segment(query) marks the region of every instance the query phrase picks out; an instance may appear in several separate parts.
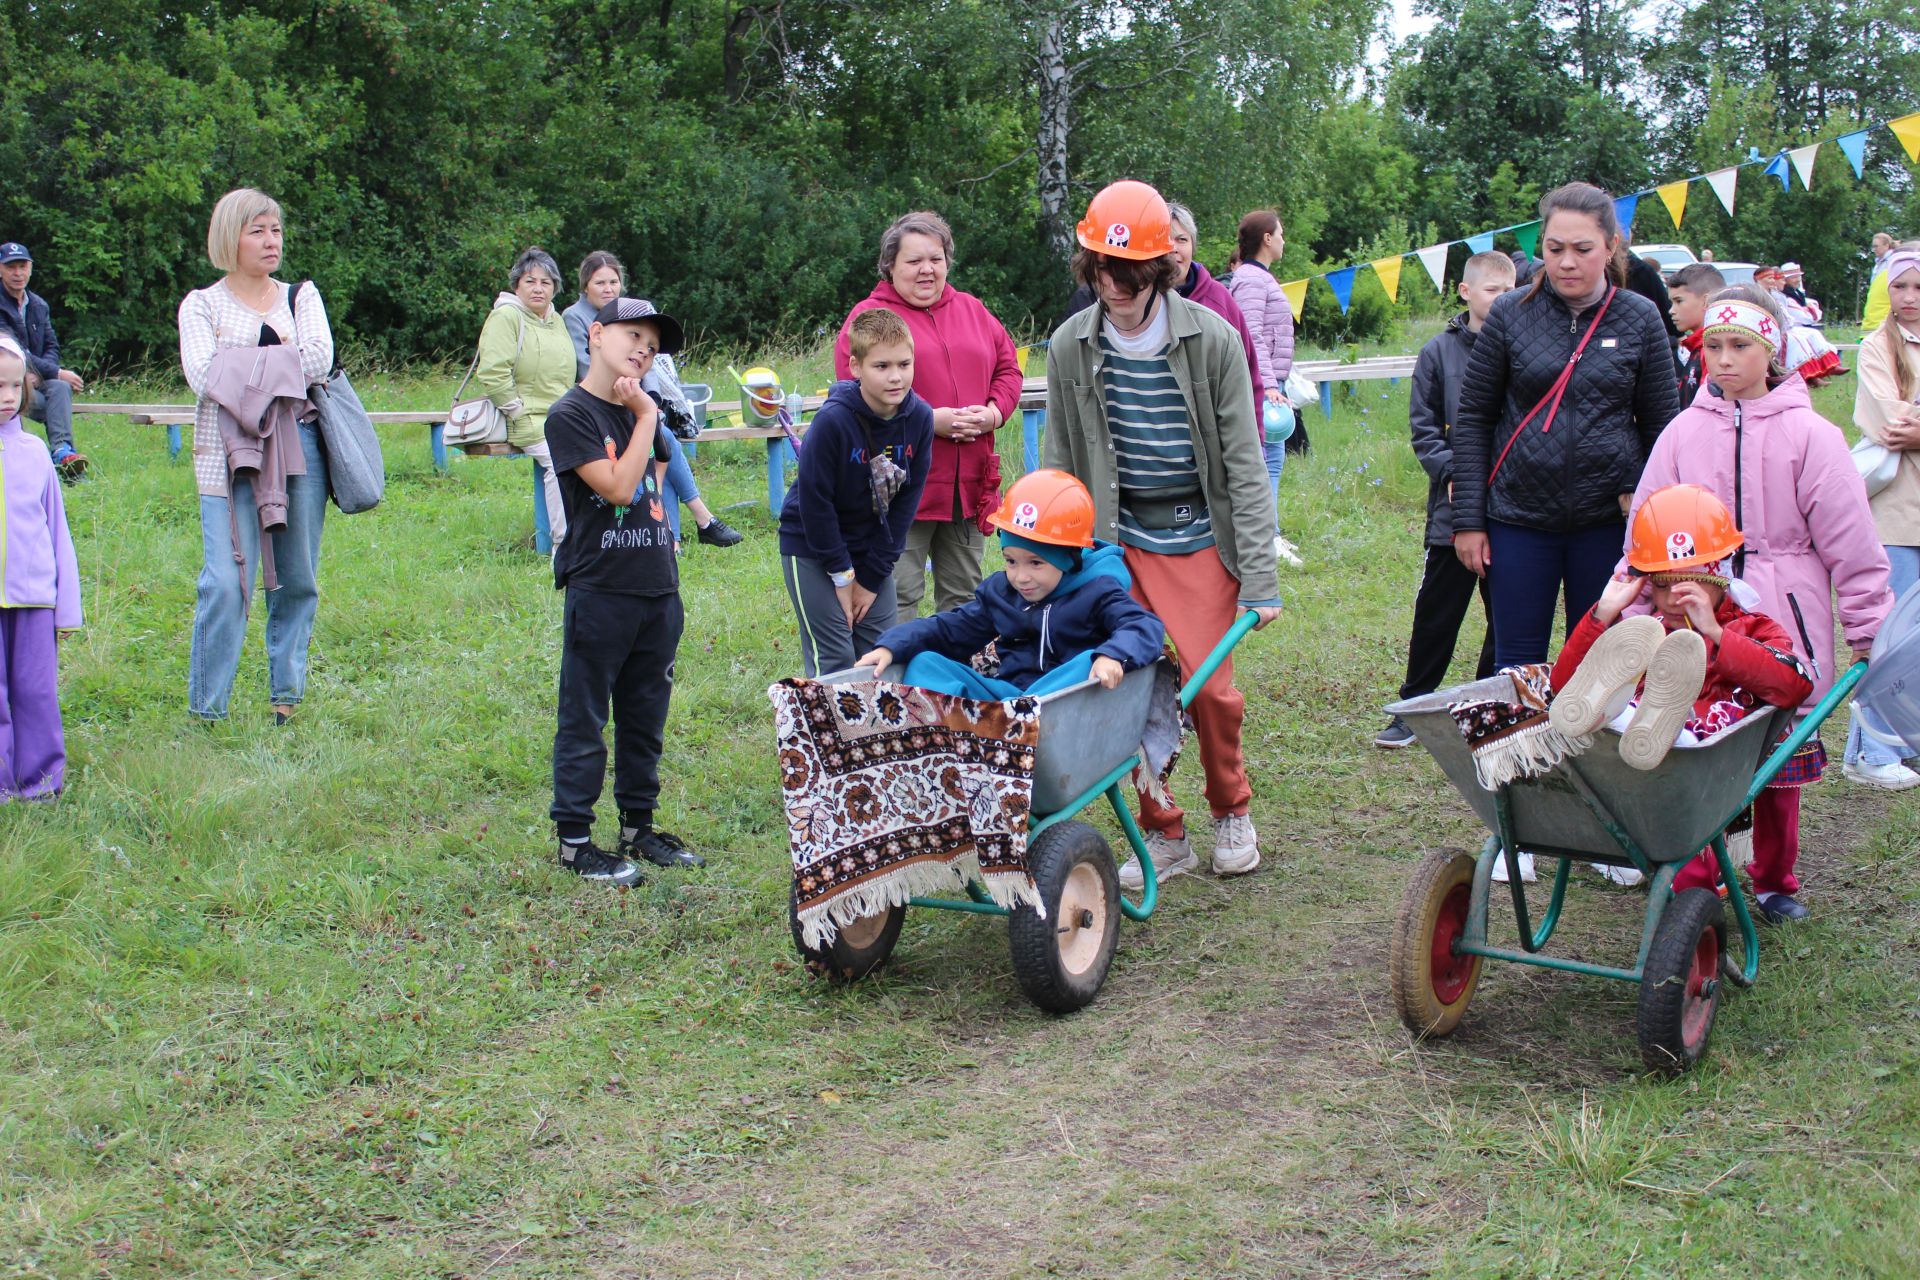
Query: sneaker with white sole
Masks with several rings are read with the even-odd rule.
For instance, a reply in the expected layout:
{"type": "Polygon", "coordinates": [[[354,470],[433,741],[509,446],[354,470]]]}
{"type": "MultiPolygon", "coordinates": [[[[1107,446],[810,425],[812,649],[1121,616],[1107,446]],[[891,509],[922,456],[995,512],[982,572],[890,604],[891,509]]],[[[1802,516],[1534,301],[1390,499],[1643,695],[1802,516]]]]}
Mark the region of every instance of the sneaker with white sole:
{"type": "MultiPolygon", "coordinates": [[[[1197,857],[1187,836],[1172,838],[1158,832],[1146,832],[1145,837],[1147,851],[1155,869],[1157,883],[1163,883],[1170,877],[1198,869],[1197,857]]],[[[1118,877],[1122,887],[1131,891],[1139,891],[1145,884],[1138,855],[1129,857],[1119,870],[1118,877]]]]}
{"type": "Polygon", "coordinates": [[[1644,689],[1636,712],[1618,747],[1621,759],[1631,767],[1645,771],[1654,770],[1674,745],[1678,734],[1692,715],[1702,688],[1708,664],[1706,642],[1698,632],[1685,630],[1669,633],[1659,644],[1646,670],[1644,689]]]}
{"type": "Polygon", "coordinates": [[[1639,887],[1645,880],[1644,874],[1636,868],[1594,863],[1589,863],[1590,867],[1603,878],[1616,885],[1625,888],[1639,887]]]}
{"type": "Polygon", "coordinates": [[[1666,637],[1665,629],[1657,618],[1644,616],[1622,619],[1600,634],[1563,688],[1554,697],[1549,708],[1549,719],[1554,730],[1573,738],[1594,733],[1622,710],[1666,637]]]}
{"type": "Polygon", "coordinates": [[[1261,861],[1254,827],[1249,815],[1229,815],[1214,820],[1215,842],[1212,858],[1212,870],[1216,875],[1225,876],[1247,874],[1256,869],[1261,861]]]}
{"type": "Polygon", "coordinates": [[[1920,785],[1920,773],[1899,762],[1876,764],[1854,762],[1843,765],[1843,774],[1850,781],[1887,791],[1901,791],[1920,785]]]}
{"type": "Polygon", "coordinates": [[[1293,568],[1297,569],[1302,568],[1304,563],[1298,552],[1297,546],[1283,536],[1276,534],[1274,544],[1276,556],[1293,568]]]}
{"type": "MultiPolygon", "coordinates": [[[[1517,857],[1522,883],[1535,883],[1537,879],[1534,854],[1519,851],[1517,857]]],[[[1509,877],[1506,858],[1503,854],[1496,857],[1493,866],[1491,879],[1497,883],[1509,883],[1509,877]]]]}

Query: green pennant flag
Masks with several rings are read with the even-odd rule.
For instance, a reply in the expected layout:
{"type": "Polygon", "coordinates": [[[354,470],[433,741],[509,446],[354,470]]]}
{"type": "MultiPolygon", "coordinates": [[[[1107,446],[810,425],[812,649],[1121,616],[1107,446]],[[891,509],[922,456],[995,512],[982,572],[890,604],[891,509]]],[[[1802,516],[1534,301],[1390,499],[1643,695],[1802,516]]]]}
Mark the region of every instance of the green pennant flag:
{"type": "Polygon", "coordinates": [[[1522,251],[1530,258],[1536,257],[1541,228],[1539,220],[1514,228],[1514,234],[1522,251]]]}

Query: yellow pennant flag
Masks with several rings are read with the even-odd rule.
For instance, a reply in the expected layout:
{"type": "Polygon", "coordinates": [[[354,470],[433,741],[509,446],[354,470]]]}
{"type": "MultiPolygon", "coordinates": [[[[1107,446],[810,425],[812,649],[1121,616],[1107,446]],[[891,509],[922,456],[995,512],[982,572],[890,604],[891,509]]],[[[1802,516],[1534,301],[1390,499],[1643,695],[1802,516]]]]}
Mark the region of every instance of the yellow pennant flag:
{"type": "Polygon", "coordinates": [[[1390,301],[1397,301],[1397,290],[1403,263],[1403,255],[1396,255],[1391,257],[1375,260],[1371,264],[1380,280],[1390,301]]]}
{"type": "Polygon", "coordinates": [[[1309,282],[1306,278],[1286,283],[1281,286],[1292,313],[1293,318],[1297,324],[1302,315],[1309,282]]]}
{"type": "Polygon", "coordinates": [[[1920,161],[1920,113],[1916,113],[1888,122],[1888,127],[1901,142],[1908,155],[1910,160],[1920,161]]]}
{"type": "Polygon", "coordinates": [[[1688,194],[1689,180],[1683,180],[1659,186],[1656,191],[1668,211],[1677,230],[1681,225],[1688,194]]]}

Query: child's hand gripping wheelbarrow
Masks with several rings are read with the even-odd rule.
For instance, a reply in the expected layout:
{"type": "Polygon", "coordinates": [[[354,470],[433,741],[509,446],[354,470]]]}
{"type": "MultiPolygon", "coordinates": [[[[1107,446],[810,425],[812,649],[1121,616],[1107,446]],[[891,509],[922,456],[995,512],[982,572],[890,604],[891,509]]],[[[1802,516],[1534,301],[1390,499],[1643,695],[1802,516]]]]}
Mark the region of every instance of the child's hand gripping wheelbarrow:
{"type": "MultiPolygon", "coordinates": [[[[966,897],[917,896],[841,925],[825,944],[809,945],[801,925],[797,884],[790,899],[790,922],[796,948],[812,969],[844,982],[861,978],[885,961],[897,942],[908,905],[1008,918],[1011,955],[1021,988],[1036,1005],[1051,1012],[1070,1012],[1091,1003],[1102,985],[1116,947],[1121,916],[1146,920],[1157,905],[1157,881],[1146,845],[1130,809],[1126,782],[1143,759],[1138,749],[1149,716],[1159,664],[1129,672],[1116,689],[1106,690],[1094,679],[1036,699],[1040,709],[1025,863],[1040,897],[1040,909],[1000,906],[976,879],[966,882],[966,897]],[[1121,897],[1117,868],[1105,836],[1076,815],[1104,795],[1146,873],[1139,905],[1121,897]]],[[[1243,613],[1176,695],[1183,710],[1262,616],[1250,610],[1243,613]]],[[[820,677],[827,684],[872,679],[869,668],[856,668],[820,677]]]]}

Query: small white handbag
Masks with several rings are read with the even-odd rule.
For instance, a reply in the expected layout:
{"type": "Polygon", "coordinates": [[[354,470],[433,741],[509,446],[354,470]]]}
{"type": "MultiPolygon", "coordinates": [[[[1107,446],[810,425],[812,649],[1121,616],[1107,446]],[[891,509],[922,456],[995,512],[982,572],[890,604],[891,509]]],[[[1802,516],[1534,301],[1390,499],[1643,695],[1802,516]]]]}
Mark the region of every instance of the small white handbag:
{"type": "Polygon", "coordinates": [[[1872,498],[1888,487],[1896,477],[1901,463],[1901,452],[1876,443],[1869,439],[1864,438],[1851,447],[1851,455],[1865,486],[1867,495],[1872,498]]]}
{"type": "MultiPolygon", "coordinates": [[[[523,409],[522,401],[516,397],[503,408],[484,396],[472,399],[462,399],[462,395],[477,369],[479,354],[477,348],[473,361],[455,392],[443,432],[445,443],[456,447],[507,443],[510,419],[523,409]]],[[[524,316],[517,332],[514,360],[517,364],[524,340],[524,316]]]]}

